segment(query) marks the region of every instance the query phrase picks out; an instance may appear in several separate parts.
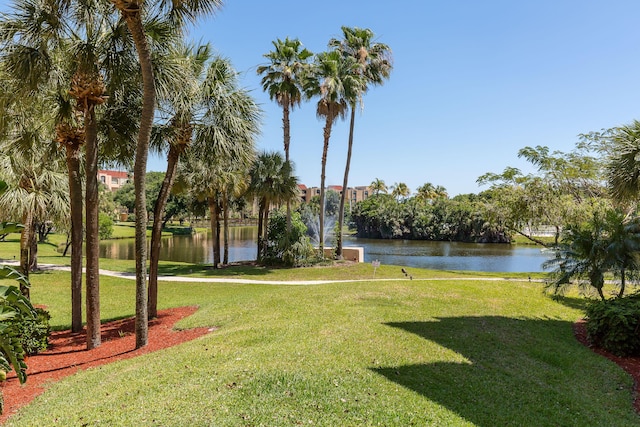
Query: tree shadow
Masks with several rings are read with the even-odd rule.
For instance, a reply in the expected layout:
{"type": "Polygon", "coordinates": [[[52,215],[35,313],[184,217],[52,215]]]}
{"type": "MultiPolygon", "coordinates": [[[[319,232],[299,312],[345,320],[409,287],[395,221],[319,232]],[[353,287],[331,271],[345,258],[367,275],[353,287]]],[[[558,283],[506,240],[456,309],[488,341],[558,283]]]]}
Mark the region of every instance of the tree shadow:
{"type": "Polygon", "coordinates": [[[593,359],[585,361],[588,350],[572,339],[572,324],[566,321],[539,319],[519,319],[500,317],[469,317],[439,318],[434,321],[390,323],[386,325],[415,334],[456,352],[457,356],[444,357],[447,361],[389,367],[370,368],[375,372],[442,405],[477,426],[591,425],[603,407],[587,403],[602,400],[604,393],[625,393],[627,404],[613,404],[605,409],[609,412],[619,412],[622,419],[628,419],[632,411],[629,385],[619,384],[593,368],[593,359]],[[603,375],[603,380],[598,382],[598,375],[603,375]],[[460,362],[448,361],[456,357],[460,362]]]}

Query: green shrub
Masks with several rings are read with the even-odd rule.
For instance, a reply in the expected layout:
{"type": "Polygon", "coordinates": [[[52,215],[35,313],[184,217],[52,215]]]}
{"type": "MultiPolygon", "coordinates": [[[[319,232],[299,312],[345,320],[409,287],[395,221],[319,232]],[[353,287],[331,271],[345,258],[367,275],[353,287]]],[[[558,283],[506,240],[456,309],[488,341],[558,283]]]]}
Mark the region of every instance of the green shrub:
{"type": "Polygon", "coordinates": [[[640,355],[640,294],[636,293],[628,296],[606,300],[599,300],[590,302],[586,309],[588,337],[592,344],[605,349],[619,356],[635,356],[640,355]]]}
{"type": "Polygon", "coordinates": [[[27,355],[33,355],[38,353],[47,349],[48,345],[48,340],[50,333],[50,315],[48,311],[40,308],[35,308],[36,318],[19,316],[14,319],[20,336],[20,340],[23,349],[27,355]]]}
{"type": "Polygon", "coordinates": [[[99,239],[107,239],[111,237],[113,233],[113,227],[114,223],[112,218],[107,214],[101,212],[99,215],[99,239]]]}
{"type": "Polygon", "coordinates": [[[314,254],[313,248],[306,233],[306,227],[301,218],[299,212],[292,212],[291,219],[291,232],[287,237],[286,226],[286,214],[281,211],[276,211],[269,217],[267,250],[263,262],[268,265],[281,265],[298,267],[309,264],[314,254]]]}

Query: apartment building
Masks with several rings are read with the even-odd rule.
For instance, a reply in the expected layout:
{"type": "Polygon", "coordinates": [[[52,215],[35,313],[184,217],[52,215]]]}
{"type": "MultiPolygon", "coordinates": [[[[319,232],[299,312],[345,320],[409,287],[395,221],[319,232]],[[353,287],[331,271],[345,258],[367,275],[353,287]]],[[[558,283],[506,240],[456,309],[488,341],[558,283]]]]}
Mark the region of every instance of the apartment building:
{"type": "MultiPolygon", "coordinates": [[[[371,193],[370,187],[366,186],[347,187],[347,196],[346,201],[352,205],[368,198],[371,193]]],[[[320,195],[320,187],[308,187],[303,184],[299,184],[300,200],[303,203],[308,203],[312,197],[320,195]]],[[[343,187],[338,185],[328,185],[325,190],[334,190],[341,195],[342,193],[343,187]]]]}
{"type": "Polygon", "coordinates": [[[132,179],[132,174],[125,172],[120,171],[98,170],[98,181],[106,186],[111,191],[116,191],[132,179]]]}

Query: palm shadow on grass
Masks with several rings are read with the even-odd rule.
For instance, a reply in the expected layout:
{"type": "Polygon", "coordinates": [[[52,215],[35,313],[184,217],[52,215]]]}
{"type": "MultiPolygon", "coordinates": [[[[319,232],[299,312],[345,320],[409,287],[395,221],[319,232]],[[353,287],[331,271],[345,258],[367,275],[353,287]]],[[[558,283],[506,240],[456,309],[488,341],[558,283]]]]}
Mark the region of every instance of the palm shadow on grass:
{"type": "Polygon", "coordinates": [[[639,425],[632,407],[632,381],[620,370],[602,368],[606,361],[600,359],[573,339],[571,323],[566,321],[539,319],[519,319],[503,317],[482,316],[442,318],[427,322],[399,322],[386,325],[415,334],[458,353],[460,362],[445,361],[423,364],[370,368],[375,372],[442,405],[477,426],[564,426],[607,425],[600,417],[604,411],[616,420],[616,425],[639,425]]]}

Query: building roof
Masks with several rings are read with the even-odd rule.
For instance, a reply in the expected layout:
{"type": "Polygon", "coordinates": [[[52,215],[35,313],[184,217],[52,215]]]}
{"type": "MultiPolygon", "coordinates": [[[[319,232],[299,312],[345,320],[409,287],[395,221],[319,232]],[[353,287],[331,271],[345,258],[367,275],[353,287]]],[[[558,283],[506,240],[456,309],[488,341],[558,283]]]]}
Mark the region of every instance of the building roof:
{"type": "Polygon", "coordinates": [[[98,173],[100,175],[104,175],[117,178],[126,178],[130,177],[128,172],[119,171],[99,170],[98,173]]]}

